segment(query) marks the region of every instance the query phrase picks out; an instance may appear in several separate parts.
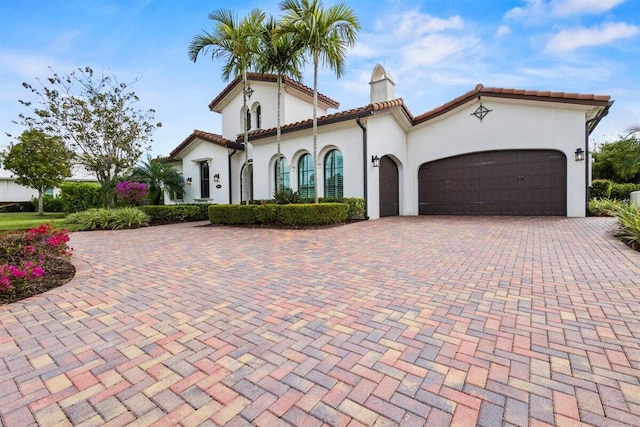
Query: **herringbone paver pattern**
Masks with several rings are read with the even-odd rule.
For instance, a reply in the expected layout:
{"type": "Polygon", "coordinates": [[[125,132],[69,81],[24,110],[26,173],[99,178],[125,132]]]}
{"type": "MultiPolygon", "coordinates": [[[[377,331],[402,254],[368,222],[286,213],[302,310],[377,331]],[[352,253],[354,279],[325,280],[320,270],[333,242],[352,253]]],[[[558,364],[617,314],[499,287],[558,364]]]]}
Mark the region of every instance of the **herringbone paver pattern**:
{"type": "Polygon", "coordinates": [[[640,255],[609,236],[612,219],[420,217],[391,218],[320,230],[283,230],[195,227],[192,223],[127,231],[109,231],[73,234],[72,242],[80,272],[70,284],[0,309],[0,410],[4,425],[265,426],[417,426],[640,425],[640,255]]]}

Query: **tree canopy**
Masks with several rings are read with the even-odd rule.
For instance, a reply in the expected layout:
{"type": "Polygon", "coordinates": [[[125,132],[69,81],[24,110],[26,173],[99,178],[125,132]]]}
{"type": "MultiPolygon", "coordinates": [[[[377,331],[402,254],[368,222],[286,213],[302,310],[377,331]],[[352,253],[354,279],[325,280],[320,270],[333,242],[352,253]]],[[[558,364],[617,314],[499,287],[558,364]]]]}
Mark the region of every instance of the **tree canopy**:
{"type": "Polygon", "coordinates": [[[50,136],[36,129],[27,129],[18,138],[18,143],[12,144],[8,152],[0,154],[4,168],[12,172],[17,176],[16,183],[38,190],[38,214],[43,215],[43,194],[45,190],[59,186],[65,179],[71,176],[71,161],[72,155],[61,138],[56,136],[50,136]]]}
{"type": "Polygon", "coordinates": [[[140,100],[135,93],[129,89],[130,84],[119,82],[115,76],[102,74],[98,75],[89,67],[76,69],[67,76],[62,76],[51,70],[52,75],[44,81],[37,79],[39,86],[23,83],[24,87],[36,95],[37,100],[35,104],[30,101],[19,101],[33,111],[31,115],[23,114],[19,116],[23,125],[58,137],[63,140],[76,155],[75,161],[89,171],[94,172],[100,184],[106,183],[133,166],[142,154],[150,148],[152,134],[162,123],[154,123],[154,109],[139,110],[133,105],[140,100]]]}
{"type": "Polygon", "coordinates": [[[594,152],[593,179],[607,179],[617,182],[623,183],[627,182],[634,183],[640,183],[640,124],[629,129],[628,133],[615,142],[603,144],[598,151],[594,152]]]}

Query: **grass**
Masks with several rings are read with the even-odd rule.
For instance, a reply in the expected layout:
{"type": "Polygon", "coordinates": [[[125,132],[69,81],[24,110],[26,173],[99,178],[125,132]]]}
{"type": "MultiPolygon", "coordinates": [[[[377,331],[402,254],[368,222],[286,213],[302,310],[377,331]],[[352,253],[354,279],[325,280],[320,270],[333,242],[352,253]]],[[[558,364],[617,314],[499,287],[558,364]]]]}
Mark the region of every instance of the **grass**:
{"type": "Polygon", "coordinates": [[[36,227],[42,224],[49,223],[56,228],[70,228],[65,219],[65,213],[46,213],[42,216],[38,216],[36,212],[18,212],[16,213],[0,213],[0,231],[24,230],[36,227]]]}

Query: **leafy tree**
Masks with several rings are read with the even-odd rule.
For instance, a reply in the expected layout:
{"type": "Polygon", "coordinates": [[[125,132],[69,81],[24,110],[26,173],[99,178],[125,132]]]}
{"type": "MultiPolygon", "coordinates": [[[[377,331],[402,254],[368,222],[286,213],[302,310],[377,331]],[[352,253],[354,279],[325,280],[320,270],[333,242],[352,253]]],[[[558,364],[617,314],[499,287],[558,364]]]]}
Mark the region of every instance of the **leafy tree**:
{"type": "Polygon", "coordinates": [[[293,38],[292,34],[286,34],[278,35],[278,25],[276,20],[272,17],[260,28],[259,35],[259,53],[257,57],[256,70],[261,73],[275,73],[277,76],[277,121],[276,134],[277,150],[276,173],[276,193],[280,192],[281,176],[280,166],[281,152],[281,102],[282,84],[283,76],[288,76],[300,81],[302,76],[300,71],[303,61],[302,51],[303,45],[300,39],[293,38]]]}
{"type": "MultiPolygon", "coordinates": [[[[346,51],[354,45],[360,28],[359,21],[352,8],[342,2],[324,9],[320,0],[283,0],[279,6],[285,13],[279,30],[279,34],[289,34],[305,43],[305,50],[312,58],[314,75],[313,90],[313,152],[314,174],[318,177],[317,146],[317,104],[318,92],[317,88],[318,70],[320,62],[332,69],[339,79],[344,72],[346,51]]],[[[318,190],[316,185],[314,189],[316,204],[318,201],[318,190]]]]}
{"type": "Polygon", "coordinates": [[[594,153],[593,175],[594,179],[608,179],[613,181],[622,183],[627,182],[640,183],[640,126],[636,126],[629,129],[627,135],[621,136],[619,140],[614,142],[602,145],[598,151],[594,153]]]}
{"type": "Polygon", "coordinates": [[[132,172],[132,179],[142,182],[147,183],[150,198],[153,205],[160,205],[163,198],[164,193],[168,192],[172,201],[176,194],[181,194],[184,190],[184,183],[182,175],[175,169],[158,158],[152,159],[150,155],[147,155],[147,159],[136,166],[132,172]]]}
{"type": "Polygon", "coordinates": [[[59,186],[65,179],[71,176],[71,161],[72,155],[61,138],[54,136],[50,136],[36,129],[25,130],[18,138],[19,142],[11,145],[10,150],[6,153],[0,153],[1,158],[5,168],[17,175],[16,183],[38,190],[38,215],[44,215],[43,202],[43,194],[46,189],[59,186]]]}
{"type": "MultiPolygon", "coordinates": [[[[212,33],[206,32],[195,36],[189,46],[188,50],[189,58],[195,63],[200,53],[211,52],[211,58],[225,61],[222,71],[222,77],[226,82],[231,77],[241,76],[242,80],[243,106],[243,111],[247,111],[247,72],[255,59],[258,49],[258,41],[257,36],[265,14],[259,9],[252,10],[249,15],[240,20],[235,12],[227,9],[221,9],[211,12],[208,16],[214,23],[214,29],[212,33]]],[[[245,165],[248,165],[248,136],[249,126],[245,123],[244,130],[244,143],[245,165]]],[[[249,202],[248,190],[250,186],[244,184],[246,204],[249,202]]]]}
{"type": "Polygon", "coordinates": [[[161,123],[153,123],[155,110],[138,110],[133,105],[140,100],[135,93],[129,90],[130,84],[120,83],[115,76],[102,74],[98,77],[90,67],[76,69],[67,76],[61,76],[52,70],[52,76],[43,81],[37,79],[41,86],[36,87],[24,82],[23,86],[39,98],[36,106],[27,101],[19,101],[33,110],[33,116],[21,114],[20,118],[25,125],[62,138],[77,156],[76,161],[89,171],[94,172],[99,182],[104,185],[134,165],[144,151],[150,148],[152,134],[161,123]]]}

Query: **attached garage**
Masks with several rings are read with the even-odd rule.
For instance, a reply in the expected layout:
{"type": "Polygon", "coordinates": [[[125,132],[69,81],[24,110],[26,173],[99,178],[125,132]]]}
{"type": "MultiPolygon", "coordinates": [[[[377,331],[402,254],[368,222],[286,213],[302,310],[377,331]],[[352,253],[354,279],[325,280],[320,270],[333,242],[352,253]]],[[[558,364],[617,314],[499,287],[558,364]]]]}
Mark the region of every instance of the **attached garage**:
{"type": "Polygon", "coordinates": [[[419,214],[424,215],[496,215],[563,216],[567,215],[567,159],[563,153],[553,150],[506,150],[479,152],[447,158],[423,164],[419,170],[419,214]]]}

